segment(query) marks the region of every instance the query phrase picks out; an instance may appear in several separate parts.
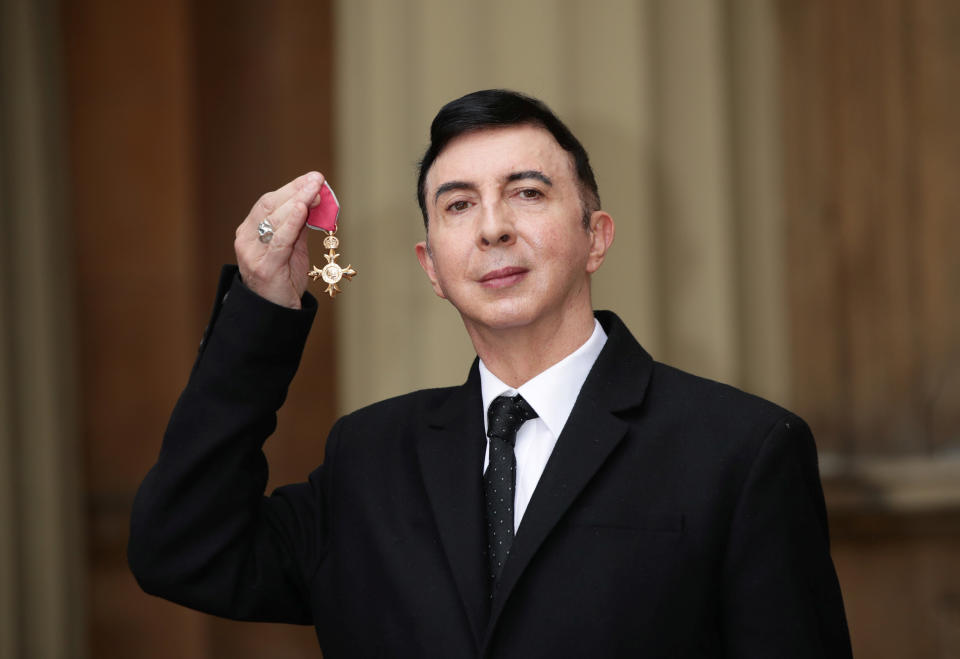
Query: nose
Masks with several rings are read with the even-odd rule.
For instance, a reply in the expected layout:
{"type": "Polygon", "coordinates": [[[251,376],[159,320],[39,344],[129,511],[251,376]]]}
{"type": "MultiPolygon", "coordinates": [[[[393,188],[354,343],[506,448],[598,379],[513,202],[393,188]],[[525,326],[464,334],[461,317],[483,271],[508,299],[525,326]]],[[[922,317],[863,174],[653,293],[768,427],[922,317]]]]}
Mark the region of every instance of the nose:
{"type": "Polygon", "coordinates": [[[478,243],[483,248],[495,246],[506,246],[514,243],[516,239],[514,220],[511,210],[502,203],[496,203],[491,205],[484,207],[479,219],[478,234],[478,243]]]}

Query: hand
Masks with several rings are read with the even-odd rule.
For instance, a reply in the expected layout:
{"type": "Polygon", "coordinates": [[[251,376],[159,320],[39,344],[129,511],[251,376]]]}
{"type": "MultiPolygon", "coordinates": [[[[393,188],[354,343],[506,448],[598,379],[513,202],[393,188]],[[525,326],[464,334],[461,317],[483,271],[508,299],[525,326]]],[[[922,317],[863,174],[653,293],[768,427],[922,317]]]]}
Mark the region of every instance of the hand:
{"type": "Polygon", "coordinates": [[[314,171],[301,176],[275,191],[264,194],[254,205],[246,218],[237,229],[234,246],[241,277],[246,286],[262,297],[276,304],[295,309],[301,308],[301,298],[307,289],[309,264],[306,221],[309,209],[319,203],[319,192],[324,176],[314,171]],[[268,217],[275,233],[269,243],[259,241],[258,225],[268,217]]]}

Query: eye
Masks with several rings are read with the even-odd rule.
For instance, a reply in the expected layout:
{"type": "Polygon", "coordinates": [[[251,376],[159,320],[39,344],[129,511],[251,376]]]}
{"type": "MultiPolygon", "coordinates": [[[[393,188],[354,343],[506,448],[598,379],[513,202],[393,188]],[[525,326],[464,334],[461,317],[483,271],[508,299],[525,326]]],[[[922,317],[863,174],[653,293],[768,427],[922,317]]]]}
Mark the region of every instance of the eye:
{"type": "Polygon", "coordinates": [[[453,212],[462,212],[467,210],[470,206],[470,202],[463,200],[458,200],[453,202],[447,206],[447,210],[453,212]]]}
{"type": "Polygon", "coordinates": [[[522,199],[529,200],[533,200],[541,198],[544,196],[542,192],[535,188],[525,188],[518,191],[518,196],[522,199]]]}

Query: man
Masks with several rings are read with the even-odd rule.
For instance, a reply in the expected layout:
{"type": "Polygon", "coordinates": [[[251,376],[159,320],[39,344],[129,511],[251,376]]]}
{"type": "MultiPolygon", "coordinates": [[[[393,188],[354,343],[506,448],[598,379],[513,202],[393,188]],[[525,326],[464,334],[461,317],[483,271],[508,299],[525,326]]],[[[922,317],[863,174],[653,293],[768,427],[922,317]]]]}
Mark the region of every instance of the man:
{"type": "Polygon", "coordinates": [[[145,590],[211,613],[242,619],[313,623],[326,657],[850,657],[850,649],[839,588],[829,554],[826,519],[812,437],[803,421],[773,404],[654,362],[613,313],[591,311],[590,276],[601,266],[614,237],[614,220],[602,210],[586,151],[542,103],[516,93],[494,90],[471,94],[445,105],[434,120],[417,187],[428,235],[415,252],[436,293],[458,309],[478,356],[464,386],[416,392],[379,403],[339,419],[329,435],[325,463],[306,482],[263,495],[267,475],[262,450],[297,364],[317,304],[305,290],[308,265],[304,226],[309,207],[317,202],[321,176],[312,172],[261,198],[236,233],[239,276],[228,270],[192,376],[171,418],[158,462],[144,481],[135,503],[129,552],[131,566],[145,590]],[[257,226],[268,217],[276,232],[268,244],[258,240],[257,226]]]}

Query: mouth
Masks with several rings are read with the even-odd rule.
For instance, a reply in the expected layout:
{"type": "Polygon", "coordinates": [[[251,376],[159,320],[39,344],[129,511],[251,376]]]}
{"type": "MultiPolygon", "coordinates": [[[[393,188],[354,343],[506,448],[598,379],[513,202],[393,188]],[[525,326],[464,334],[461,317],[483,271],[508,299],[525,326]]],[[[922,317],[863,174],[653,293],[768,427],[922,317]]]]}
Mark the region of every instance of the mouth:
{"type": "Polygon", "coordinates": [[[486,288],[503,288],[514,284],[520,281],[528,271],[526,268],[513,266],[498,269],[488,272],[479,279],[480,284],[486,288]]]}

